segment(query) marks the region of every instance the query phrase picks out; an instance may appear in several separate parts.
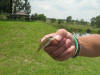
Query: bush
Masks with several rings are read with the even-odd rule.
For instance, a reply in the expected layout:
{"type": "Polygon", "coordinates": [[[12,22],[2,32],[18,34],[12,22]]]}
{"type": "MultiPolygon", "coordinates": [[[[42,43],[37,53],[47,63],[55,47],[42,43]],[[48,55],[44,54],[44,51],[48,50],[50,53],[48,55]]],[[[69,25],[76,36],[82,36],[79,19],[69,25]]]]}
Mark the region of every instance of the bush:
{"type": "Polygon", "coordinates": [[[7,18],[8,20],[7,15],[0,15],[0,20],[7,20],[7,18]]]}
{"type": "Polygon", "coordinates": [[[26,17],[24,16],[20,18],[21,21],[25,21],[26,17]]]}
{"type": "Polygon", "coordinates": [[[40,14],[34,13],[36,14],[32,14],[31,17],[31,21],[35,21],[39,20],[40,21],[44,21],[45,23],[46,19],[46,16],[44,14],[40,14]]]}
{"type": "Polygon", "coordinates": [[[63,20],[59,19],[58,21],[58,25],[59,24],[63,23],[63,20]]]}
{"type": "Polygon", "coordinates": [[[50,19],[51,23],[55,23],[56,21],[56,19],[54,18],[52,18],[50,19]]]}
{"type": "Polygon", "coordinates": [[[86,31],[87,33],[91,33],[91,29],[88,28],[86,31]]]}
{"type": "Polygon", "coordinates": [[[98,34],[100,34],[100,30],[98,30],[98,34]]]}

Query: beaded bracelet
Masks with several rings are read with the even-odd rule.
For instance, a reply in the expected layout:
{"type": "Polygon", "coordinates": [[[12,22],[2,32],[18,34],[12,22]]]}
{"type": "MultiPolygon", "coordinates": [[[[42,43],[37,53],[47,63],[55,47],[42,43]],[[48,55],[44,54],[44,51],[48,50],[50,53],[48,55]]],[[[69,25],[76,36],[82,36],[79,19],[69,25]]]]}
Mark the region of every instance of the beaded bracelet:
{"type": "Polygon", "coordinates": [[[75,52],[75,56],[73,56],[73,58],[77,57],[79,55],[80,49],[80,45],[78,40],[75,34],[74,33],[73,37],[75,45],[75,49],[76,47],[75,52]]]}

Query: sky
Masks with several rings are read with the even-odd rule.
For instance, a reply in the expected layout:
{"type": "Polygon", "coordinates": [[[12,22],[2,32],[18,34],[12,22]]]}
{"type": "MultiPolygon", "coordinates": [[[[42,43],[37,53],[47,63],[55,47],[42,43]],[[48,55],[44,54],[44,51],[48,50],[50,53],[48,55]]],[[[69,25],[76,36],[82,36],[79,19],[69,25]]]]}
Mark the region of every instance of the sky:
{"type": "Polygon", "coordinates": [[[29,0],[29,1],[31,5],[31,10],[32,8],[31,13],[32,14],[37,13],[41,14],[45,14],[48,18],[55,18],[62,19],[66,19],[66,17],[71,16],[72,16],[72,18],[77,20],[84,19],[86,21],[91,21],[89,20],[93,17],[97,17],[96,16],[100,15],[100,0],[29,0]]]}

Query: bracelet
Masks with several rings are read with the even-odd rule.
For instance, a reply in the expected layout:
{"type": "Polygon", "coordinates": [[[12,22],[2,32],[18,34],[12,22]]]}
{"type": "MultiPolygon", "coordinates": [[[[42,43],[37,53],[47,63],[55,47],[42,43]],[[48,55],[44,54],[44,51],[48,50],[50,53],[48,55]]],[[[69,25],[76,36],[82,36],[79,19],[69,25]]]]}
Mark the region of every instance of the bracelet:
{"type": "Polygon", "coordinates": [[[78,40],[76,36],[76,34],[74,34],[73,37],[75,44],[75,56],[73,56],[73,58],[77,57],[79,55],[80,49],[80,45],[78,40]]]}

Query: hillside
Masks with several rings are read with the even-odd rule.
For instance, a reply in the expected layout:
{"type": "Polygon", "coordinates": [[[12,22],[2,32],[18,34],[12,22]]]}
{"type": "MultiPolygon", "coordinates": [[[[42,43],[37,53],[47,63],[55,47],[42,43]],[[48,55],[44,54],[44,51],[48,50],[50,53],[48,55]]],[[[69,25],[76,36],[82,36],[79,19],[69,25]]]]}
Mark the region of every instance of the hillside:
{"type": "Polygon", "coordinates": [[[99,75],[100,73],[100,58],[92,58],[80,57],[73,59],[72,58],[67,61],[62,62],[56,61],[54,60],[43,51],[41,51],[38,53],[37,54],[37,50],[39,43],[40,39],[46,34],[51,33],[56,31],[57,29],[50,25],[42,22],[28,22],[8,21],[0,21],[0,75],[99,75]]]}

